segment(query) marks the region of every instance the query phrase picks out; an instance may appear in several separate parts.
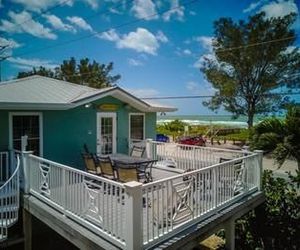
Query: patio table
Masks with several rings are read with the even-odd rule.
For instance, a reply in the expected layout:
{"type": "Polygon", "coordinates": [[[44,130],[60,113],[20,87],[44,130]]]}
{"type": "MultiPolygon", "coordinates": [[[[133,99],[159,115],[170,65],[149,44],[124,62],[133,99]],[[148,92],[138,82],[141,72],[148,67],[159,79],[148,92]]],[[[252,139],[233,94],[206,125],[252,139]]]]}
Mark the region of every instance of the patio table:
{"type": "Polygon", "coordinates": [[[145,174],[147,181],[152,181],[152,164],[158,160],[150,159],[152,158],[147,158],[135,157],[124,154],[116,153],[117,154],[112,154],[108,155],[110,158],[114,166],[114,162],[120,162],[125,164],[129,166],[127,167],[137,167],[138,170],[145,173],[145,174]]]}

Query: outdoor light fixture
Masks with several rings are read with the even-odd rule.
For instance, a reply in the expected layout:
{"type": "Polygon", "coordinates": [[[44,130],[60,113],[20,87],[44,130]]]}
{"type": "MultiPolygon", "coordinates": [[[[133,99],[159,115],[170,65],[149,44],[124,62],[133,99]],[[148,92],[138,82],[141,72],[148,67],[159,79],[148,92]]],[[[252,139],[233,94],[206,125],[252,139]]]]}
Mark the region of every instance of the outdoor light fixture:
{"type": "Polygon", "coordinates": [[[89,108],[93,105],[91,103],[87,103],[86,105],[85,103],[85,108],[89,108]]]}

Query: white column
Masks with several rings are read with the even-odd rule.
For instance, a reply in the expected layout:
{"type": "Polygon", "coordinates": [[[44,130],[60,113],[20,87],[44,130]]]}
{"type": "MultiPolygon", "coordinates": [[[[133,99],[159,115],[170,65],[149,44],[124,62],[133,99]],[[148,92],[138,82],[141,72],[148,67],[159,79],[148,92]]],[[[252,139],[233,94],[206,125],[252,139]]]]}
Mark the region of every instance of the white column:
{"type": "Polygon", "coordinates": [[[131,250],[138,250],[142,249],[143,241],[143,223],[142,219],[143,213],[142,190],[142,183],[137,182],[135,181],[124,183],[126,196],[125,205],[125,222],[126,228],[125,237],[126,249],[131,250]]]}
{"type": "Polygon", "coordinates": [[[258,153],[258,170],[257,168],[258,174],[257,178],[258,184],[257,182],[259,190],[262,190],[262,184],[263,168],[263,151],[261,150],[256,150],[254,151],[257,155],[258,153]]]}
{"type": "Polygon", "coordinates": [[[153,142],[152,144],[153,140],[151,139],[146,139],[146,157],[149,158],[153,159],[153,142]]]}
{"type": "Polygon", "coordinates": [[[29,158],[28,156],[34,152],[31,151],[22,151],[21,153],[21,157],[20,162],[21,166],[20,166],[22,170],[23,174],[24,175],[20,178],[24,178],[22,180],[23,183],[24,193],[27,194],[29,193],[30,186],[30,182],[29,177],[30,179],[30,173],[29,158]]]}
{"type": "Polygon", "coordinates": [[[228,250],[234,250],[235,248],[235,221],[232,219],[225,224],[225,248],[228,250]]]}
{"type": "Polygon", "coordinates": [[[21,137],[21,151],[26,151],[26,148],[28,144],[28,137],[29,136],[25,135],[21,137]]]}

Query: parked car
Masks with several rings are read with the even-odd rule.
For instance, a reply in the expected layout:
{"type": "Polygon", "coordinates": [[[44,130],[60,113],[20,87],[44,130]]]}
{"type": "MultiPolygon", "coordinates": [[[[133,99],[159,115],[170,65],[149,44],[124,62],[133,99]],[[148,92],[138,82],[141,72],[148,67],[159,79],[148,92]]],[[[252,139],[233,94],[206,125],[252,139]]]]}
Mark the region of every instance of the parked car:
{"type": "Polygon", "coordinates": [[[206,141],[205,138],[204,139],[201,135],[199,136],[187,136],[179,138],[177,142],[180,144],[188,145],[205,146],[206,141]]]}
{"type": "Polygon", "coordinates": [[[156,141],[163,142],[169,142],[170,140],[168,136],[163,134],[157,134],[156,137],[156,141]]]}

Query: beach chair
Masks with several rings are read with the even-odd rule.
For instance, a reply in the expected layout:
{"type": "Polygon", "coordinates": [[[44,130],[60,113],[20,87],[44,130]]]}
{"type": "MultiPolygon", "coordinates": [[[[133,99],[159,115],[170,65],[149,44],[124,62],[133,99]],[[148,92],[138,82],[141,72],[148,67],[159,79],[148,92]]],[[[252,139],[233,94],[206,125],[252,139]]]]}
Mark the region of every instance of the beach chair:
{"type": "Polygon", "coordinates": [[[97,166],[94,155],[89,153],[82,153],[82,156],[85,164],[85,168],[87,172],[93,174],[97,175],[101,175],[101,170],[99,166],[97,166]]]}
{"type": "Polygon", "coordinates": [[[135,181],[140,182],[141,180],[138,169],[137,170],[137,165],[133,164],[129,164],[121,162],[115,161],[114,164],[116,170],[117,176],[117,180],[121,182],[126,182],[135,181]]]}
{"type": "Polygon", "coordinates": [[[140,158],[144,155],[145,149],[145,147],[139,146],[135,146],[135,144],[132,148],[131,153],[130,151],[130,156],[134,157],[138,157],[140,158]]]}
{"type": "Polygon", "coordinates": [[[115,180],[116,178],[115,170],[110,158],[109,157],[105,157],[101,156],[102,157],[97,157],[97,167],[98,165],[101,171],[101,175],[106,178],[110,179],[115,180]]]}

